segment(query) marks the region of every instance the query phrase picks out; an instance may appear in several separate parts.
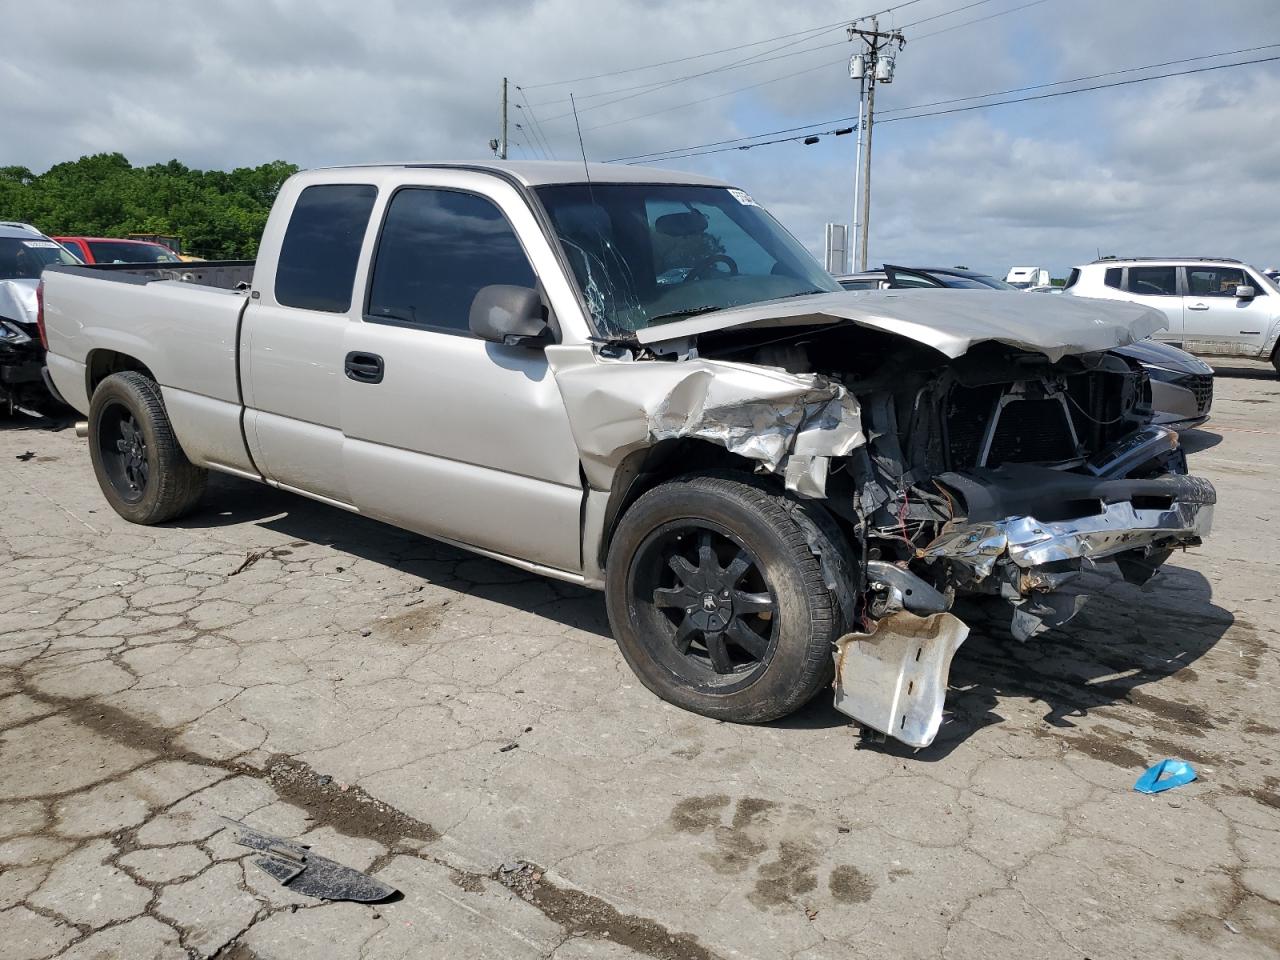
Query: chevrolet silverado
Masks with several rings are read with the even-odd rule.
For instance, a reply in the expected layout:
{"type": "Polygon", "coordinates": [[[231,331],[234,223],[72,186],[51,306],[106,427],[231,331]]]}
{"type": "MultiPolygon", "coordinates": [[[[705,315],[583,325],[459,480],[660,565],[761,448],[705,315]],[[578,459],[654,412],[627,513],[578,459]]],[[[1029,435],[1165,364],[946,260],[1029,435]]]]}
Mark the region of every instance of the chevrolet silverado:
{"type": "Polygon", "coordinates": [[[1190,475],[1176,433],[1151,424],[1150,386],[1138,363],[1111,350],[1152,334],[1163,318],[1143,305],[983,293],[846,291],[745,191],[711,179],[638,167],[549,163],[369,165],[304,172],[287,181],[274,204],[256,262],[48,267],[40,318],[52,380],[66,401],[86,414],[91,461],[106,499],[122,517],[144,524],[173,520],[196,507],[210,469],[260,481],[554,577],[602,589],[620,652],[648,689],[679,706],[728,721],[761,722],[790,713],[834,681],[836,705],[864,727],[921,747],[937,735],[951,658],[968,631],[951,609],[958,593],[984,594],[1007,606],[1014,635],[1023,641],[1069,619],[1083,598],[1065,586],[1085,568],[1106,560],[1131,582],[1144,583],[1176,548],[1196,544],[1211,526],[1215,490],[1190,475]]]}

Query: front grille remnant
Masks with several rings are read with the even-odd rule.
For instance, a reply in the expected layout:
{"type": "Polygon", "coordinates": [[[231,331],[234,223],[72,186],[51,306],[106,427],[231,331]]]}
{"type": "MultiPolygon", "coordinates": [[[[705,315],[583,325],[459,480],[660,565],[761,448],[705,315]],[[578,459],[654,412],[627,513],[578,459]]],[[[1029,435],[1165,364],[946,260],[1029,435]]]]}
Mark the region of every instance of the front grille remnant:
{"type": "Polygon", "coordinates": [[[1058,398],[1017,400],[1006,405],[1001,412],[985,465],[994,468],[1003,463],[1052,463],[1075,459],[1077,454],[1066,411],[1058,398]]]}
{"type": "Polygon", "coordinates": [[[987,385],[975,388],[956,387],[948,401],[946,423],[947,451],[950,469],[963,470],[982,466],[994,468],[1004,463],[1056,464],[1077,460],[1083,455],[1078,446],[1090,435],[1080,431],[1090,423],[1077,423],[1067,405],[1071,402],[1059,395],[1048,395],[1038,382],[1017,386],[1018,391],[1026,389],[1026,397],[1009,396],[1012,385],[987,385]],[[990,431],[994,417],[995,429],[990,431]]]}

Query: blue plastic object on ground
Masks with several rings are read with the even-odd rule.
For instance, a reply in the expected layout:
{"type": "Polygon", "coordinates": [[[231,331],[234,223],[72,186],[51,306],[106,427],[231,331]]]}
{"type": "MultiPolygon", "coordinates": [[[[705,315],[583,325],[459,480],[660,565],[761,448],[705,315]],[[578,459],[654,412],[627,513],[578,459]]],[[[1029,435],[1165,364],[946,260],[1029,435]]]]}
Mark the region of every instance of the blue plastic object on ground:
{"type": "Polygon", "coordinates": [[[1145,771],[1134,784],[1134,791],[1150,794],[1162,792],[1196,780],[1196,773],[1188,762],[1176,759],[1165,759],[1145,771]]]}

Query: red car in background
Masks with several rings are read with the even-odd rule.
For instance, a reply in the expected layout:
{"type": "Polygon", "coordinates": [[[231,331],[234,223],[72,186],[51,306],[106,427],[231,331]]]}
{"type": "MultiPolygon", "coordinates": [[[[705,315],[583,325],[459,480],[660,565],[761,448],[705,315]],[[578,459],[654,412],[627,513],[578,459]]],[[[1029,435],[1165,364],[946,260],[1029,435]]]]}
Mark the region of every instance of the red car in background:
{"type": "Polygon", "coordinates": [[[117,238],[103,238],[76,236],[59,236],[52,237],[87,264],[128,263],[182,263],[181,258],[170,249],[159,243],[117,238]]]}

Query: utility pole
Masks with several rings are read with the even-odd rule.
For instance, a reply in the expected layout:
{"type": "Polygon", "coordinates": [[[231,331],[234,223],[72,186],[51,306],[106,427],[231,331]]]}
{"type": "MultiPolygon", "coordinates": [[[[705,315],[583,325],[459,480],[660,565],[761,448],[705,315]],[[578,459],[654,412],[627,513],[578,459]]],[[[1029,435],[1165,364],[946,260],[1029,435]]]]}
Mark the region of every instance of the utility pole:
{"type": "Polygon", "coordinates": [[[508,78],[504,76],[502,84],[501,119],[501,132],[498,151],[498,159],[507,160],[508,150],[508,78]]]}
{"type": "Polygon", "coordinates": [[[863,29],[854,24],[848,28],[848,40],[860,39],[865,46],[865,52],[853,55],[850,62],[850,77],[860,82],[858,141],[854,185],[855,200],[854,225],[857,247],[855,270],[862,271],[867,269],[870,207],[871,154],[875,91],[876,83],[892,83],[896,55],[889,49],[895,42],[900,51],[906,40],[900,31],[881,32],[878,28],[878,19],[873,17],[870,22],[870,29],[863,29]]]}

